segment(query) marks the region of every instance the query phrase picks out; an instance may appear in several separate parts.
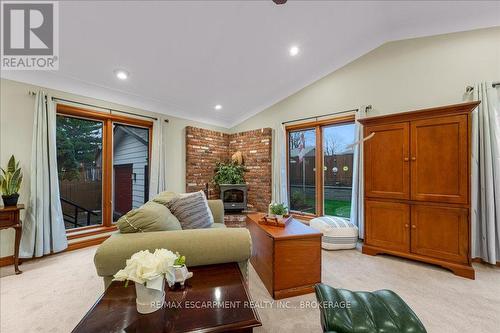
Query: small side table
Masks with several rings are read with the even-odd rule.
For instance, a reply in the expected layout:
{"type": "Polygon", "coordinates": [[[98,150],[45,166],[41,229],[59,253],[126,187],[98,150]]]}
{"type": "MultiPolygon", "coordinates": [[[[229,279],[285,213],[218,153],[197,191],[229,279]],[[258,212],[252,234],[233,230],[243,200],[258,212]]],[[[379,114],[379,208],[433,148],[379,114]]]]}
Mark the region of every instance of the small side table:
{"type": "Polygon", "coordinates": [[[19,204],[16,206],[12,206],[0,207],[0,230],[10,228],[15,228],[15,237],[14,258],[14,262],[15,274],[20,274],[23,272],[18,269],[19,263],[19,248],[21,236],[22,228],[22,223],[20,219],[20,210],[24,209],[24,204],[19,204]]]}

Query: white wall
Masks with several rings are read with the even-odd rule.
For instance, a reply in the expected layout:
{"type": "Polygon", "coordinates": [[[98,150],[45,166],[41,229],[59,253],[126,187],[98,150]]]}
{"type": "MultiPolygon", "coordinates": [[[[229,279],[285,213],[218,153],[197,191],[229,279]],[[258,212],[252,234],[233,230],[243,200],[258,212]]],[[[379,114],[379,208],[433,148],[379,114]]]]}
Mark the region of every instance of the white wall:
{"type": "MultiPolygon", "coordinates": [[[[41,88],[40,87],[1,78],[0,86],[0,165],[5,166],[12,153],[20,160],[24,175],[24,180],[20,192],[20,203],[27,203],[29,197],[30,179],[30,169],[32,134],[34,107],[34,97],[27,93],[41,88]]],[[[171,191],[185,192],[185,127],[189,125],[222,131],[226,129],[184,119],[168,116],[169,122],[167,126],[168,159],[167,183],[171,191]]],[[[97,105],[104,108],[111,108],[154,116],[159,116],[153,113],[86,97],[44,88],[48,92],[57,97],[97,105]]],[[[0,231],[0,257],[12,255],[13,251],[14,233],[12,229],[0,231]]]]}
{"type": "Polygon", "coordinates": [[[356,108],[361,105],[373,104],[373,109],[369,115],[378,115],[461,102],[466,86],[483,80],[500,81],[500,27],[399,41],[387,43],[285,99],[232,128],[230,132],[235,132],[264,127],[274,127],[284,121],[310,116],[319,115],[356,108]]]}

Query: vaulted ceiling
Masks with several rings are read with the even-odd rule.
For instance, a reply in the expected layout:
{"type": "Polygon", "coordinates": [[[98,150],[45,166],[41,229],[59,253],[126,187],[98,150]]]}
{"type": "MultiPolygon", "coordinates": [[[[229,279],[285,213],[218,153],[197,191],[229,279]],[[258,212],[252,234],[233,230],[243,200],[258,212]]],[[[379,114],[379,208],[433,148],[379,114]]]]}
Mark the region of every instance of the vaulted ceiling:
{"type": "Polygon", "coordinates": [[[3,71],[2,77],[27,82],[149,110],[228,127],[236,124],[388,41],[489,27],[500,25],[500,2],[480,1],[357,1],[289,1],[284,5],[277,6],[271,0],[256,1],[112,1],[60,2],[60,71],[3,71]],[[120,68],[131,73],[127,80],[119,81],[113,71],[120,68]],[[294,58],[288,54],[291,46],[298,46],[299,52],[294,58]],[[213,110],[216,104],[223,105],[221,110],[213,110]]]}

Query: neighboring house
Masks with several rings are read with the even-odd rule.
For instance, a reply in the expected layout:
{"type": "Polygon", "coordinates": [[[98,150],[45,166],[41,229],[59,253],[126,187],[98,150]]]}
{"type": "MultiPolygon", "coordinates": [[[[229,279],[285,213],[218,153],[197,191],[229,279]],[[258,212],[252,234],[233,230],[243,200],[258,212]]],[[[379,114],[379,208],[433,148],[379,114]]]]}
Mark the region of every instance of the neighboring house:
{"type": "Polygon", "coordinates": [[[148,200],[148,185],[149,181],[148,174],[149,134],[148,129],[138,128],[129,126],[117,125],[114,128],[113,160],[114,176],[114,196],[113,200],[114,204],[113,210],[115,219],[133,208],[139,207],[148,200]]]}

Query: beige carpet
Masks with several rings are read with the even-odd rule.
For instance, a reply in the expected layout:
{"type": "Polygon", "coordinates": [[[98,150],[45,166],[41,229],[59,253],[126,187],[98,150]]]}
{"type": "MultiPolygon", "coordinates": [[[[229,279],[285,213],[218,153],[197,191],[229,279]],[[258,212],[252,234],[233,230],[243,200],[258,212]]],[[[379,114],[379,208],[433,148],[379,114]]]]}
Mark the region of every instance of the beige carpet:
{"type": "MultiPolygon", "coordinates": [[[[457,277],[445,270],[432,266],[386,256],[371,257],[361,254],[357,249],[347,251],[323,252],[323,281],[333,286],[357,290],[372,290],[386,288],[394,290],[414,309],[430,333],[467,332],[500,332],[500,269],[476,264],[477,279],[473,281],[457,277]]],[[[102,292],[103,287],[100,279],[96,276],[93,261],[94,247],[49,257],[21,265],[24,274],[18,276],[12,275],[12,267],[2,268],[0,283],[0,332],[70,332],[102,292]]],[[[273,308],[267,307],[272,300],[252,268],[250,274],[250,290],[253,298],[261,307],[258,311],[264,326],[256,332],[321,332],[318,309],[300,309],[301,304],[315,299],[313,294],[288,299],[273,308]]]]}

